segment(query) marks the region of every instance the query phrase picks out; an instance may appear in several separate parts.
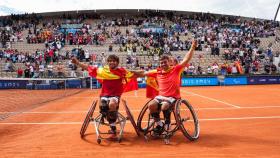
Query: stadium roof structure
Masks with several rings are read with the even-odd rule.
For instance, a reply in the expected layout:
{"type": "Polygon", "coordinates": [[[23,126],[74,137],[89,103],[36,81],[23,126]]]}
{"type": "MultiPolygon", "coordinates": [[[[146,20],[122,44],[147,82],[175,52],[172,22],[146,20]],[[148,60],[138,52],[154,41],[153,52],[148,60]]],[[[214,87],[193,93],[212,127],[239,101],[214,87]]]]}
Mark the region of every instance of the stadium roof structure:
{"type": "Polygon", "coordinates": [[[144,10],[142,9],[161,10],[188,11],[189,12],[200,12],[229,15],[248,17],[255,18],[272,20],[276,17],[276,21],[280,21],[280,16],[275,16],[279,5],[279,0],[81,0],[35,0],[0,0],[0,16],[8,15],[12,14],[35,13],[53,12],[70,11],[92,10],[117,9],[137,9],[144,10]]]}

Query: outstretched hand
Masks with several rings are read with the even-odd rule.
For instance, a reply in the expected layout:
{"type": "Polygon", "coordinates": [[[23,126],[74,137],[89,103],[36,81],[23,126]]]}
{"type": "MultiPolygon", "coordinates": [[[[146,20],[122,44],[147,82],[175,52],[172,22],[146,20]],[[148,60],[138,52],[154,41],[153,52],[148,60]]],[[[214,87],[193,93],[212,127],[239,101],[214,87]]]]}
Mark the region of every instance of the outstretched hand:
{"type": "Polygon", "coordinates": [[[192,43],[192,48],[196,49],[195,48],[199,45],[198,44],[197,40],[193,40],[192,43]]]}
{"type": "Polygon", "coordinates": [[[180,65],[186,66],[187,62],[188,64],[191,59],[193,55],[198,44],[197,40],[194,39],[192,42],[191,48],[189,49],[188,53],[186,53],[185,57],[183,59],[180,63],[180,65]]]}
{"type": "Polygon", "coordinates": [[[71,60],[72,63],[74,64],[78,64],[79,62],[79,61],[76,57],[72,57],[71,60]]]}
{"type": "Polygon", "coordinates": [[[135,74],[133,75],[136,75],[138,77],[144,77],[144,70],[135,70],[127,69],[127,71],[129,71],[133,73],[135,74]]]}

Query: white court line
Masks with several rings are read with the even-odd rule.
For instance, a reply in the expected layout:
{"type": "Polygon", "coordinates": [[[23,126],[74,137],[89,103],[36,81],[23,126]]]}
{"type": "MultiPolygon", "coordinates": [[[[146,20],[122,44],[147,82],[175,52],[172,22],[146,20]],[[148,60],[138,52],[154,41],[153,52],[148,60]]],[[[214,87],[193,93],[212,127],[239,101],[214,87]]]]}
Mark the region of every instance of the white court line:
{"type": "Polygon", "coordinates": [[[58,112],[51,111],[36,111],[32,112],[33,111],[29,112],[0,112],[0,114],[4,113],[8,114],[9,113],[13,114],[14,113],[29,114],[76,114],[81,113],[85,113],[88,111],[56,111],[58,112]]]}
{"type": "MultiPolygon", "coordinates": [[[[124,96],[120,97],[124,99],[125,98],[148,98],[145,96],[124,96]]],[[[94,99],[98,99],[101,97],[72,97],[70,98],[77,99],[89,98],[94,99]]],[[[191,95],[193,94],[191,94],[187,96],[192,96],[196,94],[191,95]]]]}
{"type": "MultiPolygon", "coordinates": [[[[101,98],[96,96],[92,97],[84,97],[74,96],[70,98],[77,99],[90,98],[94,99],[98,99],[101,98]]],[[[135,96],[127,96],[123,95],[123,96],[120,97],[123,98],[134,98],[141,97],[142,99],[142,97],[146,98],[146,96],[137,96],[139,95],[135,96]]]]}
{"type": "MultiPolygon", "coordinates": [[[[7,114],[11,113],[11,114],[15,113],[28,114],[75,114],[86,113],[89,111],[30,111],[28,112],[0,112],[0,114],[7,114]]],[[[238,109],[234,107],[220,108],[194,108],[194,110],[233,110],[250,109],[258,109],[275,108],[280,108],[280,106],[263,106],[259,107],[242,107],[238,108],[238,109]]],[[[129,111],[133,112],[139,112],[142,110],[140,109],[136,109],[132,110],[129,111]]],[[[119,112],[125,112],[125,110],[119,110],[119,112]]],[[[97,111],[93,112],[96,113],[97,113],[97,111]]]]}
{"type": "Polygon", "coordinates": [[[247,117],[233,118],[216,118],[202,119],[197,119],[200,121],[217,121],[232,120],[244,120],[259,119],[280,119],[280,116],[265,116],[263,117],[247,117]]]}
{"type": "Polygon", "coordinates": [[[0,125],[74,125],[81,124],[84,122],[26,122],[28,123],[22,122],[13,122],[11,123],[7,122],[1,123],[0,121],[0,125]]]}
{"type": "Polygon", "coordinates": [[[183,90],[180,90],[183,92],[198,96],[204,98],[214,101],[228,105],[229,105],[236,108],[240,108],[241,107],[230,103],[229,103],[219,100],[205,96],[195,93],[183,90]]]}
{"type": "MultiPolygon", "coordinates": [[[[95,96],[86,97],[72,96],[67,96],[70,98],[61,98],[62,100],[65,99],[63,100],[71,98],[72,99],[88,99],[86,98],[94,99],[98,99],[101,97],[95,96]]],[[[123,96],[120,98],[146,98],[146,96],[123,96]]],[[[36,98],[47,98],[44,96],[36,96],[36,98]]],[[[20,97],[16,97],[21,99],[23,98],[26,98],[26,96],[22,96],[20,97]]],[[[56,96],[52,96],[54,97],[47,97],[50,98],[59,98],[56,96]]],[[[0,98],[7,98],[5,97],[1,97],[0,95],[0,98]]],[[[34,97],[32,96],[30,95],[30,97],[34,97]]]]}
{"type": "MultiPolygon", "coordinates": [[[[0,122],[0,125],[74,125],[81,124],[84,122],[0,122]]],[[[233,120],[243,120],[260,119],[280,119],[280,116],[266,116],[262,117],[247,117],[231,118],[215,118],[203,119],[199,119],[199,122],[206,121],[216,121],[233,120]]],[[[128,123],[130,123],[129,121],[128,123]]]]}
{"type": "Polygon", "coordinates": [[[234,108],[236,107],[221,108],[193,108],[196,110],[230,110],[235,109],[233,110],[244,109],[259,109],[274,108],[280,108],[280,104],[279,106],[256,106],[244,107],[234,108]]]}

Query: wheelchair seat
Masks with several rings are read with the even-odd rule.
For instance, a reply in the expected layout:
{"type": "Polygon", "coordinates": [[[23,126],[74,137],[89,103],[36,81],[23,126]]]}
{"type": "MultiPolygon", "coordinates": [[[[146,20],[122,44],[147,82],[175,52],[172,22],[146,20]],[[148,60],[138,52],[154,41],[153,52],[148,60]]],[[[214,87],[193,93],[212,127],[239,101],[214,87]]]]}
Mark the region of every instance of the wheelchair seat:
{"type": "MultiPolygon", "coordinates": [[[[165,144],[169,144],[171,136],[173,136],[176,131],[180,129],[185,137],[192,141],[198,139],[199,135],[199,124],[197,116],[193,108],[190,104],[190,103],[185,100],[181,99],[177,99],[175,103],[169,108],[170,112],[171,112],[170,123],[169,125],[163,123],[163,129],[159,130],[152,116],[149,114],[148,109],[149,102],[153,101],[151,100],[150,100],[145,104],[140,113],[137,120],[137,126],[139,131],[143,134],[145,139],[148,141],[149,137],[156,138],[163,138],[165,142],[165,144]]],[[[160,117],[160,121],[164,121],[163,117],[160,117]]]]}
{"type": "MultiPolygon", "coordinates": [[[[110,137],[106,137],[106,135],[113,134],[109,132],[103,132],[104,130],[105,129],[101,127],[103,126],[107,126],[109,127],[110,125],[106,118],[106,115],[103,114],[99,112],[95,118],[93,115],[98,101],[94,101],[92,105],[90,107],[84,121],[80,131],[80,134],[82,138],[85,136],[85,133],[90,122],[92,123],[95,129],[97,139],[97,143],[100,144],[103,139],[111,139],[110,137]]],[[[130,120],[134,128],[136,133],[138,136],[140,135],[137,129],[137,127],[132,114],[127,105],[126,101],[122,99],[122,103],[125,109],[127,117],[126,115],[126,117],[118,111],[117,114],[117,119],[115,123],[118,127],[119,125],[119,132],[117,132],[117,135],[116,140],[120,143],[122,139],[125,125],[127,120],[130,120]]]]}

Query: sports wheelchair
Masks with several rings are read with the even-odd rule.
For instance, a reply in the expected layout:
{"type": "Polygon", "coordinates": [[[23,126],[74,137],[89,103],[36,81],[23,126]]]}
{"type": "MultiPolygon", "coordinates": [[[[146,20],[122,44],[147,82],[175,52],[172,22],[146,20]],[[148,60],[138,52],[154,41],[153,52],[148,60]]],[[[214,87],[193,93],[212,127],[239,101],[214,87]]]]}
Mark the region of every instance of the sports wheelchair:
{"type": "Polygon", "coordinates": [[[179,129],[182,131],[183,135],[191,141],[197,140],[199,138],[199,134],[200,130],[198,118],[193,108],[190,103],[186,100],[181,99],[177,99],[175,103],[171,105],[172,106],[168,109],[169,111],[171,116],[170,117],[169,124],[164,123],[164,121],[161,116],[160,119],[163,123],[163,126],[161,132],[155,131],[156,127],[156,124],[152,116],[149,114],[148,105],[152,100],[149,100],[142,109],[138,117],[137,122],[137,127],[139,131],[143,134],[147,142],[149,139],[149,137],[154,138],[163,138],[165,143],[165,144],[169,144],[171,136],[173,136],[175,132],[179,129]]]}
{"type": "MultiPolygon", "coordinates": [[[[107,126],[109,127],[110,126],[104,115],[100,113],[95,117],[93,115],[98,101],[96,100],[95,100],[90,107],[85,118],[81,128],[80,133],[81,138],[85,137],[85,133],[90,122],[92,123],[95,128],[95,130],[97,138],[97,143],[100,144],[103,138],[104,139],[108,139],[112,140],[108,137],[105,136],[110,134],[112,133],[107,132],[101,132],[105,130],[104,127],[107,126]]],[[[137,135],[139,136],[140,134],[138,130],[137,131],[137,126],[135,122],[134,118],[130,110],[127,105],[126,101],[122,99],[123,100],[121,100],[125,110],[127,117],[126,117],[118,111],[117,114],[117,120],[115,123],[115,124],[121,126],[119,127],[120,129],[118,133],[117,131],[117,136],[115,139],[120,143],[122,139],[125,125],[126,124],[126,120],[130,120],[130,121],[134,128],[137,135]]]]}

